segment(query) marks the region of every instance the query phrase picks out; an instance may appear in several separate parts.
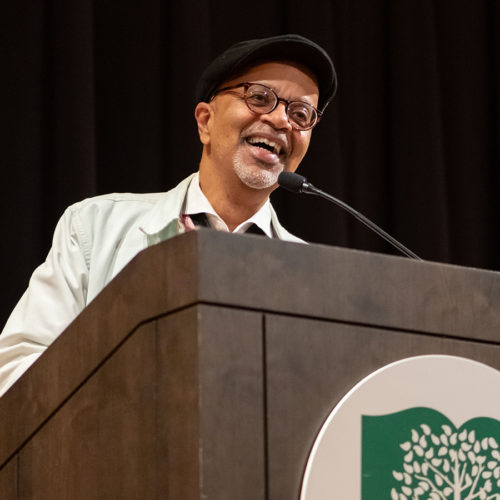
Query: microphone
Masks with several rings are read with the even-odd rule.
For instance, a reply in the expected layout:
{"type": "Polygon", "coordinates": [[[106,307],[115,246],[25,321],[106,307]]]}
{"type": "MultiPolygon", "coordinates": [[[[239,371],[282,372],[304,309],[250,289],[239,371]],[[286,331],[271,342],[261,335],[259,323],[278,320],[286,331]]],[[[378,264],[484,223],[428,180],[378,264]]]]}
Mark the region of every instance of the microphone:
{"type": "Polygon", "coordinates": [[[301,193],[317,195],[330,201],[341,207],[397,249],[406,256],[418,260],[422,261],[422,259],[414,253],[359,212],[342,201],[323,191],[317,188],[307,181],[305,177],[299,174],[291,172],[281,172],[278,177],[278,184],[282,187],[294,193],[301,193]]]}

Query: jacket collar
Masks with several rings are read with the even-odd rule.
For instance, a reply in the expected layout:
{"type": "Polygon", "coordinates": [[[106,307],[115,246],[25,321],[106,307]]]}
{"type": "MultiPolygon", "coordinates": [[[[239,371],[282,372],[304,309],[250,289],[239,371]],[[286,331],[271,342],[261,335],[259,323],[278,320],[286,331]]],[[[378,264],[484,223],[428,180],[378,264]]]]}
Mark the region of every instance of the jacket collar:
{"type": "Polygon", "coordinates": [[[196,174],[192,174],[172,189],[167,192],[147,215],[140,222],[141,229],[148,235],[152,235],[161,231],[169,225],[173,221],[179,218],[182,210],[188,187],[191,181],[196,174]]]}
{"type": "MultiPolygon", "coordinates": [[[[196,175],[196,172],[185,179],[174,188],[167,192],[153,208],[150,212],[141,219],[139,226],[143,232],[147,237],[145,243],[146,246],[162,241],[180,232],[183,232],[183,227],[178,226],[179,220],[183,207],[187,191],[190,183],[196,175]]],[[[299,242],[304,242],[290,233],[280,224],[275,211],[271,204],[271,222],[273,230],[278,239],[299,242]]]]}

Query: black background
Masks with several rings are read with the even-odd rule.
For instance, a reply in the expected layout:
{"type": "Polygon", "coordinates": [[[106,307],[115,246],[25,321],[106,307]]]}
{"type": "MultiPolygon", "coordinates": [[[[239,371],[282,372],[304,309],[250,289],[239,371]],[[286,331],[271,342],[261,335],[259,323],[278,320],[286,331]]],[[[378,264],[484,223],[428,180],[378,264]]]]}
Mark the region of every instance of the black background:
{"type": "MultiPolygon", "coordinates": [[[[215,55],[239,40],[295,32],[315,40],[332,55],[339,77],[339,91],[313,136],[309,153],[299,169],[311,182],[355,207],[425,259],[498,270],[500,261],[497,215],[499,211],[500,2],[481,0],[307,0],[264,2],[126,0],[32,1],[5,2],[1,17],[1,143],[3,183],[1,209],[4,216],[1,270],[3,285],[0,315],[1,325],[27,285],[31,272],[46,257],[55,223],[67,205],[86,197],[113,191],[149,192],[167,190],[196,169],[201,153],[193,116],[195,83],[202,70],[215,55]]],[[[294,233],[312,242],[392,253],[390,248],[353,218],[322,200],[278,191],[272,197],[282,223],[294,233]]]]}

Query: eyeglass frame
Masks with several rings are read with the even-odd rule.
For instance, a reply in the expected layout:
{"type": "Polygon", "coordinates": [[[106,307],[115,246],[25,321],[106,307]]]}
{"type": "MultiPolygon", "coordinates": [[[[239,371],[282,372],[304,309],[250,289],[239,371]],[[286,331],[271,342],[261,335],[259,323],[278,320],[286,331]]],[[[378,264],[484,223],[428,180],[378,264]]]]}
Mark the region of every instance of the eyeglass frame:
{"type": "Polygon", "coordinates": [[[219,93],[237,88],[243,87],[244,91],[243,98],[249,110],[258,114],[270,114],[277,108],[280,102],[285,103],[285,112],[287,116],[287,119],[291,126],[297,130],[302,131],[307,131],[313,129],[321,119],[323,112],[307,102],[296,100],[290,101],[283,98],[279,97],[275,90],[264,84],[256,82],[243,82],[238,84],[218,89],[212,94],[210,101],[212,101],[219,93]],[[258,85],[267,89],[276,97],[276,102],[272,109],[264,113],[260,113],[249,106],[247,99],[247,90],[254,85],[258,85]],[[316,120],[312,126],[305,128],[299,128],[290,122],[288,115],[288,106],[293,103],[297,103],[304,104],[311,107],[316,112],[316,120]]]}

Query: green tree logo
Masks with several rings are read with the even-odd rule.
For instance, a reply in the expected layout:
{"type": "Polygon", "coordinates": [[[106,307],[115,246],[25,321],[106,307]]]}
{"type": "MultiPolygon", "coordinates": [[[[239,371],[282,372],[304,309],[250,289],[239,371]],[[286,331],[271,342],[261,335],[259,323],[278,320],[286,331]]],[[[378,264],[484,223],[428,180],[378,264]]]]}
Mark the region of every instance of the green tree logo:
{"type": "Polygon", "coordinates": [[[450,425],[441,425],[443,432],[439,435],[433,433],[427,424],[420,424],[421,432],[411,429],[411,439],[400,445],[404,453],[402,469],[392,471],[394,478],[401,483],[399,489],[391,488],[391,500],[425,499],[434,500],[452,499],[457,500],[500,500],[500,455],[497,441],[492,436],[477,440],[475,430],[463,429],[460,433],[452,431],[450,425]]]}
{"type": "Polygon", "coordinates": [[[401,469],[392,471],[393,476],[400,486],[391,488],[391,500],[474,500],[500,500],[500,454],[497,441],[492,436],[476,439],[476,431],[464,429],[460,432],[454,432],[449,425],[441,425],[441,434],[434,434],[428,424],[420,424],[420,431],[411,428],[411,439],[399,445],[404,454],[401,469]]]}
{"type": "Polygon", "coordinates": [[[372,416],[362,416],[362,461],[361,500],[500,500],[500,420],[489,417],[474,417],[457,428],[447,416],[435,409],[422,407],[415,407],[392,414],[372,416]]]}

